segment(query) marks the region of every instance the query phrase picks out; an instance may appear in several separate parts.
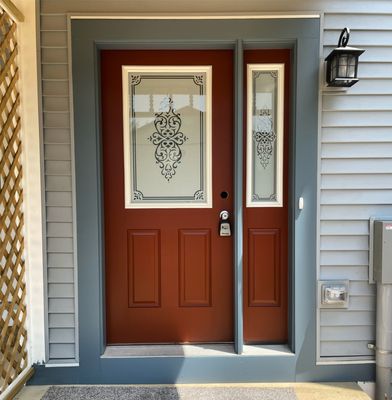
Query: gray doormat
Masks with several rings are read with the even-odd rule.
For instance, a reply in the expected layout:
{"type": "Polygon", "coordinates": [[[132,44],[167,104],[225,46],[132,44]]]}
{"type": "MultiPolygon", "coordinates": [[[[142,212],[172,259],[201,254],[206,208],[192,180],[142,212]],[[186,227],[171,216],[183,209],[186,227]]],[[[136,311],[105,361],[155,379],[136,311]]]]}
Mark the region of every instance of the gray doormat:
{"type": "Polygon", "coordinates": [[[290,388],[270,388],[235,386],[213,386],[215,387],[192,386],[188,387],[184,386],[177,387],[173,386],[51,386],[41,400],[297,400],[294,389],[290,388]]]}

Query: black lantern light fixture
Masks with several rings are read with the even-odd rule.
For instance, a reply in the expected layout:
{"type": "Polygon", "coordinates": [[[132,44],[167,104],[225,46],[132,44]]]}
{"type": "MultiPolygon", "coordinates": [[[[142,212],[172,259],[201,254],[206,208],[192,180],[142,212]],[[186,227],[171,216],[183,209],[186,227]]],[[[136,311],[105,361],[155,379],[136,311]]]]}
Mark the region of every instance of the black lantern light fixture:
{"type": "Polygon", "coordinates": [[[326,58],[327,66],[326,65],[327,77],[326,75],[327,86],[336,87],[350,87],[358,81],[357,75],[358,69],[358,61],[359,57],[365,50],[347,46],[350,36],[350,31],[348,28],[344,28],[341,33],[339,38],[338,47],[333,50],[326,58]]]}

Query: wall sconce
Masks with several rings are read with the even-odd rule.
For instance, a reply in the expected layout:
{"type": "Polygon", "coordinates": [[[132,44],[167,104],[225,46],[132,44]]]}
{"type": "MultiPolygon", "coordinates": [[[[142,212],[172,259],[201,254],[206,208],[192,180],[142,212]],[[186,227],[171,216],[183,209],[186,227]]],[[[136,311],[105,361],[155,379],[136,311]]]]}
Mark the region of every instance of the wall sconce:
{"type": "Polygon", "coordinates": [[[338,47],[333,50],[325,59],[327,63],[326,69],[327,71],[326,76],[327,86],[334,87],[350,87],[359,81],[357,77],[359,55],[361,55],[365,50],[347,46],[350,36],[350,31],[348,28],[344,28],[341,33],[339,38],[338,47]]]}

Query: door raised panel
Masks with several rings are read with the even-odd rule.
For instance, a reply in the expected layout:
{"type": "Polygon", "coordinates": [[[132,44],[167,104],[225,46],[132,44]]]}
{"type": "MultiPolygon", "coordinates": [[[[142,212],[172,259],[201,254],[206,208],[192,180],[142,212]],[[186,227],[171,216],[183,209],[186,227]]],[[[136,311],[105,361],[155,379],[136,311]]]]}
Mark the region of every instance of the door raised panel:
{"type": "Polygon", "coordinates": [[[161,284],[160,269],[160,252],[159,239],[160,235],[159,230],[128,230],[127,234],[128,276],[129,288],[128,286],[129,307],[160,307],[160,288],[161,284]]]}
{"type": "Polygon", "coordinates": [[[179,262],[180,302],[180,306],[185,307],[190,307],[211,306],[211,265],[210,242],[210,230],[206,229],[201,229],[197,230],[179,230],[179,262]]]}
{"type": "Polygon", "coordinates": [[[249,229],[248,235],[249,255],[248,263],[249,273],[248,289],[249,297],[248,301],[250,307],[269,306],[278,306],[280,303],[280,231],[277,229],[249,229]]]}

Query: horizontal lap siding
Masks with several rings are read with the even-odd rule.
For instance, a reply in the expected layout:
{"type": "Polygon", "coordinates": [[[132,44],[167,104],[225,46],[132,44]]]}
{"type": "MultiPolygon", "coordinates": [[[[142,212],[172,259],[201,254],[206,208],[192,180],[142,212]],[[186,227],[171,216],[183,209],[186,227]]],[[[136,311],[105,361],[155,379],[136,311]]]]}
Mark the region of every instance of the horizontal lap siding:
{"type": "Polygon", "coordinates": [[[70,107],[67,44],[67,21],[66,14],[41,15],[41,61],[43,121],[44,135],[45,178],[47,222],[47,256],[48,260],[47,277],[48,311],[48,340],[49,360],[56,362],[76,361],[77,356],[76,330],[75,277],[73,224],[73,201],[72,190],[73,182],[71,161],[72,157],[70,123],[70,107]]]}
{"type": "Polygon", "coordinates": [[[344,92],[323,90],[322,97],[320,172],[320,279],[348,279],[350,283],[350,297],[348,309],[340,310],[320,310],[320,334],[319,353],[321,358],[350,359],[355,358],[364,359],[373,358],[374,354],[367,346],[375,341],[375,286],[368,284],[369,246],[369,217],[377,215],[392,215],[392,16],[380,14],[352,14],[326,13],[324,21],[324,57],[336,46],[342,28],[347,25],[351,30],[350,45],[363,48],[367,51],[360,57],[359,73],[360,81],[353,87],[344,92]]]}

